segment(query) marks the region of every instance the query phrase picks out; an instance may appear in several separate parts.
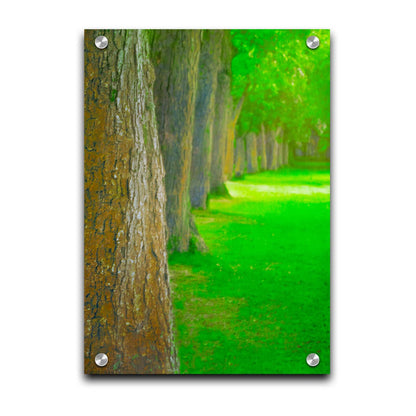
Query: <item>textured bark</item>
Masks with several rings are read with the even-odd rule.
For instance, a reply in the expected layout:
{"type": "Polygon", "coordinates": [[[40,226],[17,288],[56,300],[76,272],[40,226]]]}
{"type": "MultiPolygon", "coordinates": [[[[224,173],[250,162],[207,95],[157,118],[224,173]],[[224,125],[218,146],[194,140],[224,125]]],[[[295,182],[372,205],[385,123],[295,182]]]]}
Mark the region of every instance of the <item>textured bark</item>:
{"type": "Polygon", "coordinates": [[[224,33],[221,44],[220,52],[220,66],[218,74],[216,95],[215,100],[215,107],[214,128],[212,152],[211,165],[211,169],[210,188],[211,192],[222,193],[226,191],[224,184],[226,179],[224,174],[226,153],[227,149],[228,128],[229,118],[231,115],[232,103],[231,92],[231,60],[232,54],[230,33],[227,29],[224,33]]]}
{"type": "Polygon", "coordinates": [[[155,67],[156,79],[154,86],[154,93],[159,135],[166,175],[165,183],[167,198],[166,213],[168,228],[168,250],[183,252],[194,248],[205,251],[206,247],[195,227],[191,226],[192,222],[190,197],[189,192],[196,95],[197,87],[198,64],[200,53],[200,30],[157,30],[153,32],[152,53],[152,58],[155,67]]]}
{"type": "Polygon", "coordinates": [[[258,172],[257,146],[256,134],[252,133],[248,133],[246,137],[246,146],[247,168],[247,172],[250,173],[254,173],[258,172]]]}
{"type": "Polygon", "coordinates": [[[211,152],[212,144],[215,100],[217,85],[217,78],[220,59],[220,55],[217,50],[221,44],[223,35],[223,31],[219,30],[204,30],[203,35],[199,64],[198,84],[195,108],[195,118],[192,151],[192,156],[190,182],[190,197],[192,206],[196,208],[206,208],[207,195],[210,189],[211,152]]]}
{"type": "Polygon", "coordinates": [[[85,36],[85,285],[85,372],[89,374],[117,374],[174,373],[178,368],[173,339],[169,277],[167,268],[164,172],[158,140],[152,90],[154,72],[149,60],[148,31],[98,31],[86,30],[85,36]],[[100,50],[95,47],[94,38],[104,33],[110,41],[106,50],[100,50]],[[97,353],[106,353],[110,359],[106,367],[97,367],[93,360],[97,353]]]}
{"type": "Polygon", "coordinates": [[[245,159],[246,161],[245,151],[244,140],[241,138],[237,138],[236,141],[234,162],[235,166],[234,176],[238,178],[242,177],[244,175],[245,171],[245,159]]]}
{"type": "Polygon", "coordinates": [[[257,152],[258,158],[259,170],[263,171],[267,170],[267,162],[266,141],[266,137],[264,127],[262,124],[261,129],[261,130],[258,136],[257,137],[257,152]]]}

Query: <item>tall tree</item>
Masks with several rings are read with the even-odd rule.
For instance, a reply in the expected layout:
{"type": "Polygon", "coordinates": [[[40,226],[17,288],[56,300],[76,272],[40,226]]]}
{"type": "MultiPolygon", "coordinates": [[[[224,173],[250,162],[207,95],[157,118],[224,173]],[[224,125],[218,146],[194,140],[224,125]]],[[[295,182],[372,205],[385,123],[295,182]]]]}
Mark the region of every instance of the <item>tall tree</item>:
{"type": "Polygon", "coordinates": [[[284,129],[286,144],[309,142],[311,129],[316,131],[320,138],[320,152],[324,153],[329,145],[329,116],[330,112],[329,101],[329,30],[232,30],[232,42],[237,51],[232,62],[233,76],[232,93],[234,100],[238,100],[243,90],[248,88],[243,110],[237,124],[237,133],[242,136],[250,132],[259,133],[263,122],[268,132],[280,126],[284,129]],[[316,51],[308,49],[305,42],[309,35],[318,35],[321,45],[316,51]]]}
{"type": "Polygon", "coordinates": [[[258,172],[258,165],[257,146],[256,135],[253,133],[249,133],[246,137],[246,148],[247,168],[247,172],[250,173],[254,173],[258,172]]]}
{"type": "Polygon", "coordinates": [[[279,144],[277,139],[281,132],[281,128],[279,127],[276,132],[272,131],[268,132],[266,135],[267,158],[267,170],[277,170],[279,166],[278,154],[279,144]]]}
{"type": "Polygon", "coordinates": [[[267,156],[266,139],[266,135],[264,127],[264,123],[263,125],[262,123],[259,135],[257,137],[257,151],[259,162],[259,168],[262,172],[263,171],[267,170],[267,156]]]}
{"type": "Polygon", "coordinates": [[[230,118],[232,114],[231,79],[231,70],[232,48],[230,31],[226,30],[223,35],[221,45],[218,52],[220,55],[220,67],[218,72],[217,87],[215,101],[215,115],[214,122],[213,143],[211,155],[211,169],[210,186],[211,192],[220,193],[227,193],[224,183],[226,178],[224,174],[227,146],[228,131],[230,118]]]}
{"type": "Polygon", "coordinates": [[[236,178],[239,178],[243,176],[245,171],[245,163],[246,159],[245,150],[244,140],[241,138],[237,138],[236,141],[235,151],[234,158],[234,166],[235,164],[234,174],[236,178]]]}
{"type": "Polygon", "coordinates": [[[168,228],[168,250],[183,252],[191,249],[206,250],[206,247],[196,228],[191,212],[191,205],[189,193],[196,96],[197,90],[198,68],[200,52],[201,30],[154,30],[153,34],[152,49],[152,60],[155,66],[156,80],[154,84],[154,93],[159,135],[166,175],[165,182],[167,198],[166,213],[168,228]]]}
{"type": "Polygon", "coordinates": [[[232,99],[230,95],[229,102],[229,106],[228,106],[226,139],[225,148],[224,164],[223,173],[223,182],[231,178],[233,174],[234,157],[235,137],[235,125],[233,112],[232,105],[232,99]]]}
{"type": "Polygon", "coordinates": [[[241,112],[245,97],[245,94],[243,94],[236,106],[233,109],[232,98],[230,98],[230,102],[228,119],[227,132],[226,147],[224,169],[224,180],[228,180],[233,176],[234,166],[234,154],[236,150],[235,131],[237,122],[241,112]]]}
{"type": "Polygon", "coordinates": [[[224,34],[222,30],[204,30],[202,36],[201,51],[199,60],[198,83],[195,110],[195,118],[192,148],[192,156],[190,186],[190,196],[192,206],[196,208],[206,208],[207,195],[210,189],[211,154],[212,146],[214,115],[215,101],[217,86],[217,78],[220,61],[220,55],[218,51],[221,46],[222,40],[224,34]]]}
{"type": "Polygon", "coordinates": [[[284,144],[283,142],[284,132],[282,131],[278,141],[278,163],[279,167],[285,166],[284,165],[284,144]]]}
{"type": "Polygon", "coordinates": [[[135,30],[93,31],[85,31],[85,372],[89,374],[103,374],[172,373],[177,371],[178,366],[173,339],[170,291],[166,251],[165,189],[163,184],[164,170],[158,140],[152,88],[155,74],[149,60],[148,32],[135,30]],[[106,50],[98,50],[94,44],[95,37],[104,34],[110,40],[106,50]],[[97,367],[93,360],[97,353],[106,353],[110,359],[106,367],[97,367]]]}
{"type": "Polygon", "coordinates": [[[289,143],[287,139],[284,139],[282,143],[282,164],[283,166],[287,166],[289,163],[289,143]]]}

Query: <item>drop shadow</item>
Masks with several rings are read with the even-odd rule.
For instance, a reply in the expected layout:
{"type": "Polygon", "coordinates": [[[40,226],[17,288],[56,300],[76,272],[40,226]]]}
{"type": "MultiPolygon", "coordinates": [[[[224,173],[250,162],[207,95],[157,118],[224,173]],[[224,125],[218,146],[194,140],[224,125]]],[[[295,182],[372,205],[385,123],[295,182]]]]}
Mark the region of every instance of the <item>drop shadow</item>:
{"type": "Polygon", "coordinates": [[[301,384],[318,383],[326,384],[330,382],[332,378],[330,374],[304,374],[282,375],[266,375],[262,374],[258,375],[249,374],[247,375],[243,374],[239,375],[229,374],[214,375],[206,374],[181,374],[177,375],[84,375],[84,380],[87,384],[104,383],[112,383],[117,377],[117,382],[128,383],[142,383],[151,384],[153,383],[164,384],[173,382],[187,384],[195,383],[196,380],[202,384],[226,384],[230,382],[240,384],[256,382],[264,384],[268,383],[289,384],[301,384]]]}

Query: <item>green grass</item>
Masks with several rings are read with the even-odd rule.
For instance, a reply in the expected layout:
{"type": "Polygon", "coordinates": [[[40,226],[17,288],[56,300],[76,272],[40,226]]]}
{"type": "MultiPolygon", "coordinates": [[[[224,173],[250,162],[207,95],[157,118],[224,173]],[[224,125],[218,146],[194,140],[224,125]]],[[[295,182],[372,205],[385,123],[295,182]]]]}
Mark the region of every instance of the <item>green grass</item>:
{"type": "Polygon", "coordinates": [[[330,220],[329,170],[302,170],[286,169],[275,172],[266,172],[247,176],[242,180],[228,182],[227,186],[232,198],[211,197],[208,210],[194,212],[199,230],[210,250],[209,254],[191,253],[176,253],[170,256],[169,263],[172,277],[175,326],[181,374],[329,374],[329,368],[330,220]],[[311,352],[319,353],[322,362],[315,368],[308,367],[304,359],[311,352]]]}

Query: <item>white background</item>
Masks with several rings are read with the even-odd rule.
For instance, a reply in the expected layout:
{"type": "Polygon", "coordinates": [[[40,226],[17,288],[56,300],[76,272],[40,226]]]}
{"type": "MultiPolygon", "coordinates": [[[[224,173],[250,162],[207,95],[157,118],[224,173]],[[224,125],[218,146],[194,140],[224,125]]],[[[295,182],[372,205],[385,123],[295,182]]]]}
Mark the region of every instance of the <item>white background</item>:
{"type": "Polygon", "coordinates": [[[1,413],[5,415],[126,415],[171,414],[186,415],[239,414],[321,415],[356,414],[414,414],[416,345],[415,328],[415,235],[416,145],[415,141],[416,53],[415,13],[409,1],[238,1],[106,1],[36,1],[5,1],[1,7],[0,44],[1,229],[0,346],[1,413]],[[332,376],[324,378],[286,377],[262,378],[88,378],[82,374],[82,274],[83,40],[83,28],[147,28],[151,27],[214,28],[330,28],[332,32],[332,162],[333,170],[332,289],[332,376]]]}

